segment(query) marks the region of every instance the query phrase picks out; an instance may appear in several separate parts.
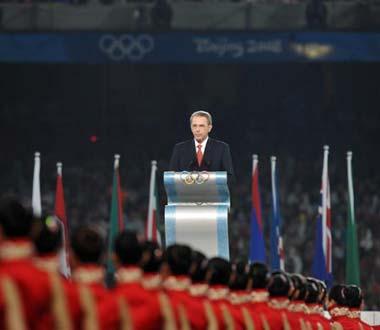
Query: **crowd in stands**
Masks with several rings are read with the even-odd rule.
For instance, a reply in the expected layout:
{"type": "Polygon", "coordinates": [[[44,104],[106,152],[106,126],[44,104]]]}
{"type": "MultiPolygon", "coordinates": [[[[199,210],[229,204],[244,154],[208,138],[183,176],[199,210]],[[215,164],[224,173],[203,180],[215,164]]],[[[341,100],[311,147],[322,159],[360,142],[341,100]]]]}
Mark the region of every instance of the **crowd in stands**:
{"type": "Polygon", "coordinates": [[[58,255],[62,245],[62,228],[58,219],[53,216],[36,217],[15,199],[1,198],[0,206],[0,329],[36,329],[255,329],[373,329],[359,318],[364,296],[360,288],[354,285],[336,284],[328,291],[324,283],[314,278],[278,270],[270,272],[265,264],[257,262],[229,261],[219,257],[206,258],[204,254],[186,245],[176,244],[163,249],[157,243],[140,239],[135,231],[128,230],[120,232],[114,241],[112,255],[105,256],[105,242],[100,232],[92,225],[79,226],[71,234],[69,253],[71,275],[68,279],[61,275],[58,255]],[[104,264],[112,260],[113,267],[107,267],[108,281],[104,264]]]}

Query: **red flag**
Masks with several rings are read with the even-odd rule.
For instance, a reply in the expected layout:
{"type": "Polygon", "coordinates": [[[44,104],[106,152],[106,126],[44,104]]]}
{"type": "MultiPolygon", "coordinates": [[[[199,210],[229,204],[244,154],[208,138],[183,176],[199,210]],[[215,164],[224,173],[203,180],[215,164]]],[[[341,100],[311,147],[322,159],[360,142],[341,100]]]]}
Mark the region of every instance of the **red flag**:
{"type": "Polygon", "coordinates": [[[265,262],[265,246],[263,228],[263,224],[261,210],[261,203],[259,187],[258,159],[258,155],[253,155],[252,180],[252,201],[251,222],[250,243],[249,258],[251,262],[257,261],[261,262],[265,262]]]}
{"type": "Polygon", "coordinates": [[[65,207],[64,194],[62,175],[62,163],[57,163],[57,178],[56,185],[55,208],[55,214],[61,222],[63,235],[63,246],[62,251],[60,257],[60,270],[63,275],[70,278],[70,269],[68,260],[69,250],[68,251],[69,243],[69,230],[65,207]]]}

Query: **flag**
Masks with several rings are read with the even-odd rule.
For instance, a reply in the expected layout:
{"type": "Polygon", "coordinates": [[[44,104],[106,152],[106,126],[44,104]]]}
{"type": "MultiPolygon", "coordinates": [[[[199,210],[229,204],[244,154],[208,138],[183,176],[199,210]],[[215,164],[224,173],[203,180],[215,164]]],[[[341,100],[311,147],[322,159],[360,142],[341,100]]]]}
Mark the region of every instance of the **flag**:
{"type": "Polygon", "coordinates": [[[279,198],[278,191],[278,185],[276,165],[276,157],[272,156],[271,159],[271,174],[272,196],[272,212],[271,235],[270,240],[271,246],[271,266],[272,270],[284,270],[285,257],[284,255],[282,239],[281,232],[281,219],[279,198]]]}
{"type": "Polygon", "coordinates": [[[154,241],[161,245],[161,239],[159,231],[157,227],[158,215],[157,207],[158,205],[158,195],[156,178],[157,166],[157,161],[153,160],[151,163],[151,170],[150,185],[149,200],[147,220],[146,227],[146,240],[154,241]]]}
{"type": "Polygon", "coordinates": [[[322,280],[331,288],[332,282],[332,245],[331,222],[331,213],[330,190],[328,174],[328,159],[329,147],[324,145],[323,171],[322,172],[321,205],[319,209],[319,214],[317,220],[316,233],[314,249],[314,257],[312,269],[313,276],[322,280]]]}
{"type": "Polygon", "coordinates": [[[114,169],[112,196],[111,205],[110,218],[108,238],[108,249],[107,270],[107,274],[114,274],[114,267],[111,256],[113,251],[113,247],[114,241],[119,232],[124,229],[123,219],[122,204],[121,202],[122,200],[120,183],[119,170],[119,162],[120,156],[115,154],[114,169]]]}
{"type": "Polygon", "coordinates": [[[261,212],[261,204],[259,186],[258,160],[258,156],[253,154],[252,186],[252,203],[251,218],[250,241],[250,245],[249,258],[251,262],[257,261],[261,262],[265,262],[265,249],[263,233],[263,226],[261,212]]]}
{"type": "Polygon", "coordinates": [[[34,171],[33,180],[32,201],[32,208],[34,216],[39,217],[41,217],[42,210],[41,203],[40,182],[40,153],[36,151],[34,159],[34,171]]]}
{"type": "Polygon", "coordinates": [[[69,278],[71,274],[70,269],[68,258],[69,254],[69,227],[66,214],[64,195],[63,181],[62,174],[62,163],[58,162],[57,165],[56,196],[55,194],[55,215],[59,220],[61,224],[62,232],[63,239],[62,240],[63,244],[62,249],[59,255],[59,268],[61,273],[67,278],[69,278]]]}
{"type": "Polygon", "coordinates": [[[353,178],[352,173],[352,152],[348,151],[347,154],[347,163],[348,185],[348,217],[346,235],[346,284],[354,284],[360,286],[359,254],[357,238],[357,234],[355,217],[354,204],[353,178]]]}

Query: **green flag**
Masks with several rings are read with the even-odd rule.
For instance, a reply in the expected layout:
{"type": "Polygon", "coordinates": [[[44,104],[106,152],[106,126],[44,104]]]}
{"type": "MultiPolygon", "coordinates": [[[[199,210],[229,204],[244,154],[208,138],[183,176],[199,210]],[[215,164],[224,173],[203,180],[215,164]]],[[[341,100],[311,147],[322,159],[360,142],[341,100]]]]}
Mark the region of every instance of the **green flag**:
{"type": "Polygon", "coordinates": [[[113,181],[112,196],[110,216],[110,219],[108,235],[108,247],[107,270],[107,274],[113,276],[114,271],[114,267],[112,259],[113,245],[116,237],[123,228],[122,215],[121,198],[121,194],[119,172],[119,155],[115,155],[114,172],[113,181]]]}
{"type": "Polygon", "coordinates": [[[357,238],[356,221],[355,222],[354,200],[353,183],[352,174],[352,167],[351,163],[352,159],[352,152],[348,151],[347,154],[347,163],[348,185],[348,215],[346,235],[346,284],[354,284],[360,286],[360,277],[359,258],[359,254],[357,238]]]}

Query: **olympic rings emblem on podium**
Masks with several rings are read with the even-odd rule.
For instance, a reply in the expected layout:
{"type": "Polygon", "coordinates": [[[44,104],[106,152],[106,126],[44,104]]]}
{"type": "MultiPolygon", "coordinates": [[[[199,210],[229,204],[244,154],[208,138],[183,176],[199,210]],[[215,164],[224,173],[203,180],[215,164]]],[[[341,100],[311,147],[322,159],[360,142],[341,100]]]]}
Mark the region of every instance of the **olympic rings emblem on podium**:
{"type": "Polygon", "coordinates": [[[195,172],[197,171],[189,172],[185,171],[181,173],[181,179],[185,184],[190,185],[195,183],[198,184],[202,184],[209,180],[209,173],[205,171],[199,172],[195,172]]]}

